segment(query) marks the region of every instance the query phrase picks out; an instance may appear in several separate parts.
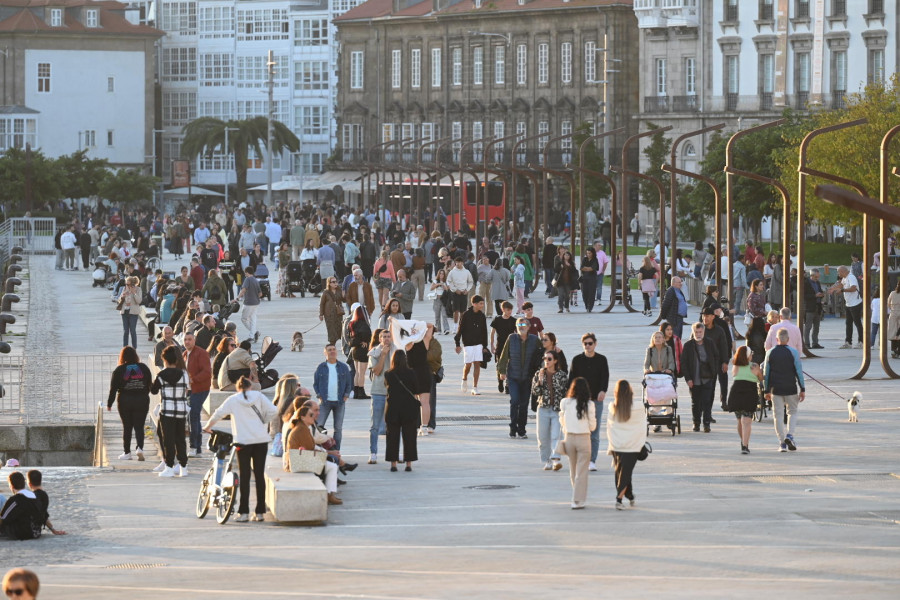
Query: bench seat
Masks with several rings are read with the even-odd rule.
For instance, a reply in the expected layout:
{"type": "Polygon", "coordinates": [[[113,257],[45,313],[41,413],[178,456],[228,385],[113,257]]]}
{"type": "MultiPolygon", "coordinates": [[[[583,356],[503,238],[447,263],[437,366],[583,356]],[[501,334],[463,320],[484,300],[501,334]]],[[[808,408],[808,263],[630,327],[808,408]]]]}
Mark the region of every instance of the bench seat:
{"type": "Polygon", "coordinates": [[[327,520],[328,501],[326,489],[320,478],[311,473],[288,473],[283,470],[280,458],[270,458],[272,462],[266,465],[266,505],[278,522],[323,523],[327,520]]]}

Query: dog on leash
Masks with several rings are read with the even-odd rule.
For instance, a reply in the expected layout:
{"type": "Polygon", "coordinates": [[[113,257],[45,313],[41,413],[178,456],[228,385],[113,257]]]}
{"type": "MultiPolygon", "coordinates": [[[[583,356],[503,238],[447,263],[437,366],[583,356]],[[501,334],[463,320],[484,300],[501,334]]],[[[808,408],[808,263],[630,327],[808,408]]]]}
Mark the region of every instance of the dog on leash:
{"type": "Polygon", "coordinates": [[[849,422],[858,422],[858,407],[861,402],[862,398],[862,394],[856,390],[848,400],[848,404],[849,422]]]}
{"type": "Polygon", "coordinates": [[[291,352],[302,352],[304,347],[304,341],[302,333],[298,331],[293,334],[291,345],[291,352]]]}

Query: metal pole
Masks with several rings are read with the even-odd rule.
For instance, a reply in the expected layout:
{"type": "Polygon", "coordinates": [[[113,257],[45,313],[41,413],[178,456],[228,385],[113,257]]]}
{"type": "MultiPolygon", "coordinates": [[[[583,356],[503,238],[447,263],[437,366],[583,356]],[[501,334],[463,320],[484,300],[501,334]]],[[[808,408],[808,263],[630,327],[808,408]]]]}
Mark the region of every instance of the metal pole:
{"type": "MultiPolygon", "coordinates": [[[[585,174],[596,176],[594,171],[584,168],[584,154],[588,144],[592,143],[599,139],[604,139],[604,144],[606,144],[606,137],[624,132],[626,128],[622,127],[612,131],[605,131],[605,127],[602,133],[590,136],[581,143],[579,147],[579,156],[577,168],[579,172],[579,219],[580,237],[584,245],[585,233],[585,215],[586,211],[585,202],[585,174]]],[[[599,178],[603,179],[613,188],[612,179],[607,176],[603,175],[599,178]]],[[[608,168],[608,165],[604,164],[604,168],[608,168]]]]}
{"type": "MultiPolygon", "coordinates": [[[[880,305],[880,312],[882,327],[879,339],[879,350],[880,360],[884,370],[890,377],[895,379],[900,377],[892,368],[889,362],[887,354],[888,350],[886,331],[887,315],[888,275],[889,264],[888,247],[888,238],[890,234],[890,228],[888,222],[882,218],[880,224],[880,259],[879,282],[881,298],[880,305]]],[[[889,180],[888,151],[891,141],[900,131],[900,126],[895,126],[887,132],[882,141],[880,152],[880,201],[883,206],[890,205],[889,192],[889,180]]],[[[892,173],[897,173],[895,168],[892,173]]]]}
{"type": "MultiPolygon", "coordinates": [[[[512,227],[504,227],[504,244],[510,240],[511,230],[517,221],[516,214],[517,192],[517,178],[514,174],[512,178],[512,188],[511,192],[512,200],[510,204],[510,220],[512,227]]],[[[542,133],[524,137],[516,142],[513,147],[511,157],[511,164],[513,173],[525,173],[524,169],[516,169],[516,163],[517,159],[516,157],[518,148],[526,142],[538,139],[547,134],[542,133]]],[[[529,177],[530,180],[535,181],[536,186],[536,181],[529,177]]],[[[526,157],[526,165],[527,163],[527,155],[526,157]]]]}
{"type": "Polygon", "coordinates": [[[273,51],[269,49],[267,59],[268,81],[267,79],[268,95],[267,120],[267,183],[266,198],[265,202],[267,207],[271,206],[272,202],[272,181],[273,177],[272,160],[273,117],[274,111],[274,103],[273,99],[274,89],[274,68],[277,63],[274,62],[273,51]]]}

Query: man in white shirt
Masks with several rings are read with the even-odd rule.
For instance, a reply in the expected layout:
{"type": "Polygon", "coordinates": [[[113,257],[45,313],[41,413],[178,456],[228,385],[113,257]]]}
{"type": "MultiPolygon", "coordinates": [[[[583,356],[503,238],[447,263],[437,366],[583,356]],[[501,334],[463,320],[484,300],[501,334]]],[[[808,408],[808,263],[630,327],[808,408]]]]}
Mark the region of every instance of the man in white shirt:
{"type": "Polygon", "coordinates": [[[789,337],[788,345],[796,350],[801,356],[803,349],[803,338],[801,330],[796,325],[791,322],[791,307],[782,307],[780,310],[780,322],[771,326],[764,344],[765,351],[768,351],[778,345],[778,329],[787,329],[789,337]]]}
{"type": "Polygon", "coordinates": [[[458,324],[460,315],[467,309],[468,292],[472,287],[474,282],[471,273],[464,266],[463,258],[458,256],[455,260],[454,268],[450,270],[447,276],[447,282],[451,295],[451,299],[454,317],[454,322],[458,324]]]}
{"type": "Polygon", "coordinates": [[[267,217],[265,227],[266,237],[268,237],[270,257],[273,261],[279,248],[281,239],[282,231],[281,225],[277,222],[273,221],[271,217],[267,217]]]}
{"type": "Polygon", "coordinates": [[[862,322],[862,306],[863,302],[858,280],[846,266],[839,266],[838,271],[839,280],[829,289],[829,293],[843,292],[845,304],[845,321],[846,325],[845,342],[840,349],[849,349],[853,347],[852,342],[853,327],[856,327],[858,340],[856,348],[861,350],[863,341],[862,322]]]}
{"type": "Polygon", "coordinates": [[[65,270],[78,270],[75,260],[75,248],[77,240],[74,231],[74,226],[69,226],[60,238],[60,246],[63,251],[65,262],[65,270]]]}

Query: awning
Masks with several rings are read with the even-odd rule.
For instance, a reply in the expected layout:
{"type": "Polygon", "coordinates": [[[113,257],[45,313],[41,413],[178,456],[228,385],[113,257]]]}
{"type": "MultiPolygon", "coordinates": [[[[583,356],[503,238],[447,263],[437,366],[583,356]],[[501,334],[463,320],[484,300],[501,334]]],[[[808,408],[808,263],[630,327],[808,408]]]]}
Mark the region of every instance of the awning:
{"type": "Polygon", "coordinates": [[[192,196],[211,196],[224,197],[224,194],[210,190],[197,186],[191,186],[189,187],[182,187],[165,190],[162,192],[167,195],[192,196]]]}

